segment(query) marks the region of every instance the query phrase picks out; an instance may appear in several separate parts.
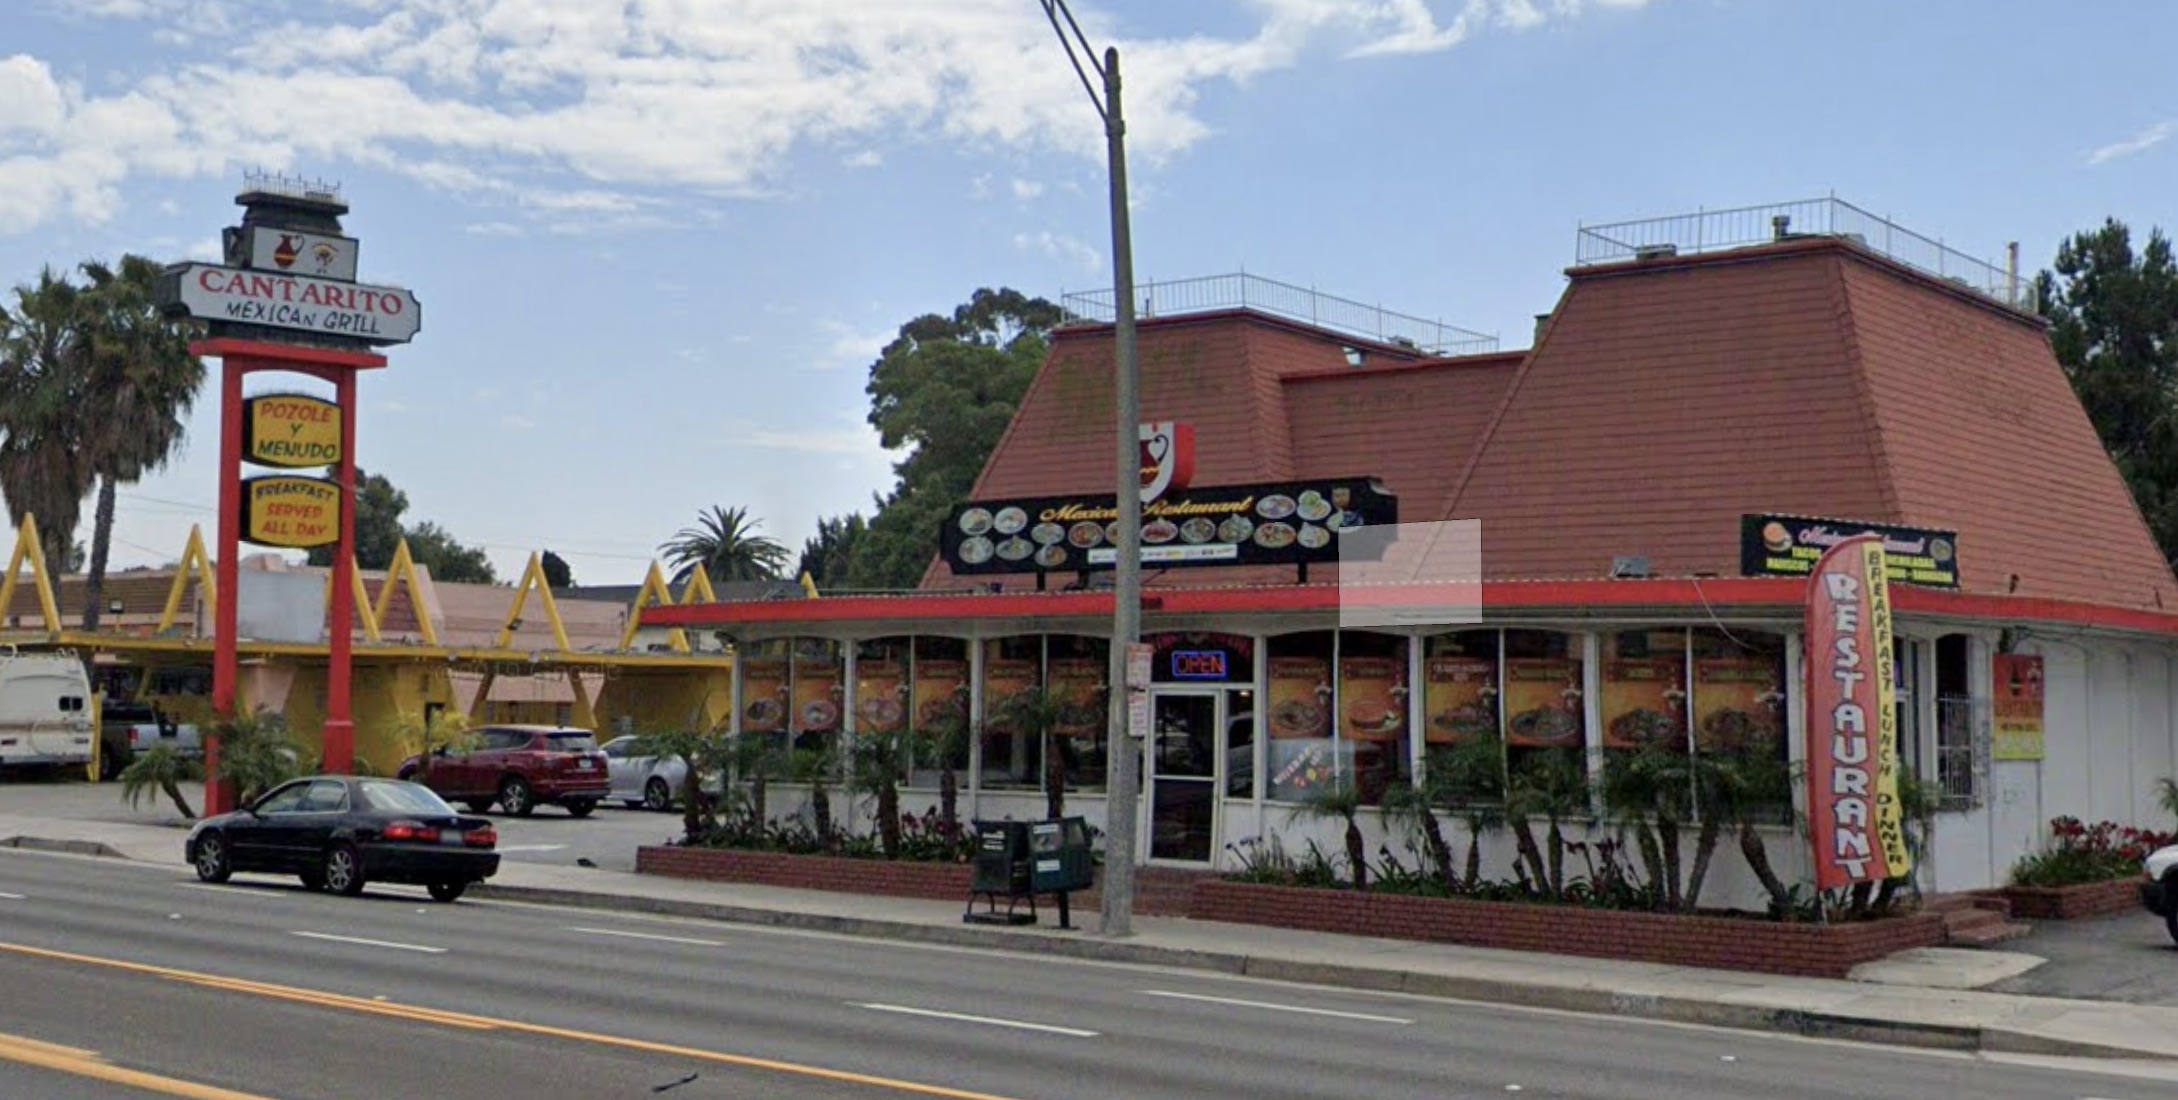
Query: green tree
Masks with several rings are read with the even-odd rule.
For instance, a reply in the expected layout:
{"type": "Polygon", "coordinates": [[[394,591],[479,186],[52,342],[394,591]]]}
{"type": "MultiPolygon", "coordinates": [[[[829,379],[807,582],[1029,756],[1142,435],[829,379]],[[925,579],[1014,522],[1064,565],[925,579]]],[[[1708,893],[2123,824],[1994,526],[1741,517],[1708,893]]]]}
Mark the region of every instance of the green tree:
{"type": "Polygon", "coordinates": [[[909,777],[912,747],[909,734],[904,729],[888,732],[859,732],[854,739],[849,758],[850,793],[870,795],[873,801],[873,813],[882,851],[887,859],[898,859],[902,838],[899,788],[909,777]]]}
{"type": "MultiPolygon", "coordinates": [[[[385,569],[392,561],[403,534],[401,517],[410,505],[407,496],[382,475],[368,473],[358,466],[354,532],[356,562],[361,569],[385,569]]],[[[308,551],[308,564],[323,567],[333,563],[333,547],[320,547],[308,551]]]]}
{"type": "Polygon", "coordinates": [[[214,722],[211,731],[218,744],[217,777],[235,785],[237,805],[246,805],[276,786],[301,774],[300,757],[289,737],[284,717],[271,709],[261,709],[214,722]]]}
{"type": "Polygon", "coordinates": [[[564,558],[547,549],[542,555],[541,566],[547,585],[554,589],[568,588],[575,585],[571,568],[564,558]]]}
{"type": "Polygon", "coordinates": [[[83,436],[90,419],[81,414],[93,406],[89,389],[91,352],[81,323],[83,291],[58,272],[46,268],[33,285],[17,285],[13,309],[0,309],[0,496],[5,496],[10,526],[18,528],[26,514],[37,518],[44,557],[52,570],[66,569],[84,499],[96,482],[97,470],[83,436]]]}
{"type": "Polygon", "coordinates": [[[786,562],[787,552],[776,540],[758,533],[762,521],[749,516],[745,508],[714,506],[708,512],[699,514],[696,526],[682,529],[660,548],[670,564],[678,567],[671,580],[677,585],[685,581],[701,568],[714,583],[776,579],[786,562]]]}
{"type": "Polygon", "coordinates": [[[797,566],[797,575],[809,575],[821,591],[850,585],[851,569],[858,542],[867,529],[867,523],[858,512],[839,517],[819,517],[815,534],[805,541],[797,566]]]}
{"type": "Polygon", "coordinates": [[[483,547],[462,546],[449,531],[430,521],[425,521],[405,531],[412,558],[418,565],[426,567],[435,580],[451,582],[490,584],[497,583],[498,579],[483,547]]]}
{"type": "Polygon", "coordinates": [[[1567,749],[1539,749],[1526,754],[1517,767],[1512,768],[1508,777],[1505,814],[1513,829],[1520,861],[1531,878],[1531,889],[1549,899],[1564,896],[1565,822],[1590,812],[1591,789],[1580,755],[1567,749]],[[1547,827],[1547,849],[1534,837],[1532,819],[1541,816],[1547,827]]]}
{"type": "Polygon", "coordinates": [[[1364,837],[1358,822],[1358,815],[1364,804],[1359,787],[1352,776],[1342,774],[1333,781],[1312,793],[1289,813],[1288,817],[1343,822],[1343,840],[1352,883],[1357,891],[1367,890],[1368,870],[1364,837]]]}
{"type": "Polygon", "coordinates": [[[928,314],[905,323],[871,368],[866,391],[872,399],[869,420],[887,449],[908,448],[908,455],[895,465],[896,485],[879,499],[865,535],[856,540],[850,575],[854,588],[907,588],[917,586],[935,553],[938,524],[969,492],[1048,353],[1047,335],[1064,317],[1051,302],[1009,289],[984,288],[947,316],[928,314]]]}
{"type": "Polygon", "coordinates": [[[163,317],[153,295],[161,267],[143,256],[124,255],[116,267],[90,261],[81,266],[90,286],[79,299],[89,352],[85,364],[91,375],[86,389],[98,414],[86,417],[81,434],[98,486],[85,590],[84,629],[96,630],[104,603],[103,584],[109,559],[118,483],[133,483],[164,466],[186,435],[186,418],[207,375],[203,362],[188,351],[192,325],[163,317]]]}
{"type": "Polygon", "coordinates": [[[2111,218],[2098,229],[2078,234],[2060,246],[2053,270],[2041,273],[2036,280],[2054,351],[2104,445],[2126,481],[2166,559],[2178,559],[2178,419],[2173,416],[2178,390],[2178,269],[2169,240],[2157,228],[2136,253],[2129,227],[2111,218]]]}

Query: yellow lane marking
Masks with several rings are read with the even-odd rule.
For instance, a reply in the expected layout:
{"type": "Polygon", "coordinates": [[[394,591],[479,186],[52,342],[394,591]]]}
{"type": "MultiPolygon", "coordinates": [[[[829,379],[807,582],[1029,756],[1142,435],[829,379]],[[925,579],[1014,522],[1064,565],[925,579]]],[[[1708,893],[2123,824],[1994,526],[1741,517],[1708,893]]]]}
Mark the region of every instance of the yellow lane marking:
{"type": "Polygon", "coordinates": [[[0,1059],[101,1081],[192,1100],[268,1100],[265,1097],[114,1066],[102,1060],[95,1052],[51,1044],[15,1036],[0,1034],[0,1059]]]}
{"type": "MultiPolygon", "coordinates": [[[[118,970],[235,992],[459,1027],[495,1029],[760,1070],[949,1100],[1015,1100],[1004,1096],[835,1069],[524,1022],[445,1011],[165,967],[1,942],[0,952],[118,970]]],[[[211,1100],[262,1100],[231,1093],[180,1094],[211,1100]]]]}

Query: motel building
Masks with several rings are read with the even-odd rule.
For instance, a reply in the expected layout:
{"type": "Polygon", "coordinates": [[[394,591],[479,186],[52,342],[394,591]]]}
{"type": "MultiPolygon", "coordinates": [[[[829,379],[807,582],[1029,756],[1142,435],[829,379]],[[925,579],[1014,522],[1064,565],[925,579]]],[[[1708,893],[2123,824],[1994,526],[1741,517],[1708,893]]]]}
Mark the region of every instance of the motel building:
{"type": "MultiPolygon", "coordinates": [[[[2048,838],[2051,817],[2153,823],[2152,787],[2178,757],[2178,585],[2059,367],[2025,281],[1833,200],[1584,229],[1564,293],[1524,351],[1497,351],[1487,338],[1244,275],[1148,287],[1139,326],[1142,420],[1193,440],[1192,474],[1144,507],[1143,639],[1155,648],[1138,860],[1185,869],[1232,869],[1252,837],[1339,852],[1338,827],[1293,812],[1334,776],[1350,775],[1372,807],[1439,748],[1476,729],[1501,734],[1509,767],[1535,751],[1574,749],[1599,774],[1609,754],[1657,739],[1700,753],[1771,753],[1804,762],[1809,570],[1826,545],[1855,534],[1882,534],[1890,567],[1900,758],[1942,801],[1919,880],[1931,892],[1992,886],[2048,838]],[[1444,533],[1468,579],[1388,572],[1402,555],[1340,565],[1340,546],[1390,524],[1444,533]]],[[[1041,817],[1039,739],[1006,727],[1003,699],[1039,685],[1057,700],[1068,813],[1104,820],[1111,541],[1114,334],[1109,297],[1067,300],[1078,320],[1053,333],[1051,353],[915,593],[647,608],[642,624],[730,643],[736,652],[732,728],[808,745],[872,729],[927,731],[964,706],[974,729],[958,756],[964,818],[1041,817]]],[[[1710,874],[1718,902],[1760,907],[1755,882],[1729,843],[1710,874]]],[[[1780,824],[1767,841],[1786,882],[1810,880],[1808,841],[1780,824]]],[[[1362,815],[1372,854],[1385,844],[1412,866],[1405,841],[1374,807],[1362,815]]],[[[936,803],[937,772],[920,770],[901,799],[909,813],[936,803]]],[[[1485,875],[1512,877],[1512,843],[1502,830],[1490,837],[1485,875]]]]}

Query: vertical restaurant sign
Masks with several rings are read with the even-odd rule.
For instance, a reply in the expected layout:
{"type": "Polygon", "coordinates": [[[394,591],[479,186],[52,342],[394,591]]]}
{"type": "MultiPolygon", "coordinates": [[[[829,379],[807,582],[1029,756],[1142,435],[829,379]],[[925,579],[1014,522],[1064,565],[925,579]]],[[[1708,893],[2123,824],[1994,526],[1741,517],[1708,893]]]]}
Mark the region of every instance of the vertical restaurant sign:
{"type": "Polygon", "coordinates": [[[2045,756],[2044,679],[2043,659],[2040,655],[1998,654],[1994,658],[1994,721],[1992,759],[2003,761],[2040,761],[2045,756]]]}
{"type": "Polygon", "coordinates": [[[1808,675],[1807,747],[1810,821],[1818,889],[1829,889],[1903,875],[1911,868],[1898,792],[1898,757],[1891,614],[1883,540],[1877,535],[1844,540],[1821,556],[1811,578],[1806,624],[1808,675]]]}
{"type": "Polygon", "coordinates": [[[243,459],[257,465],[288,468],[324,467],[340,462],[342,437],[341,408],[334,402],[304,395],[283,394],[254,396],[244,401],[243,424],[243,459]]]}
{"type": "Polygon", "coordinates": [[[340,488],[334,480],[284,475],[244,478],[241,483],[241,536],[245,541],[272,546],[305,549],[335,544],[340,538],[340,488]]]}

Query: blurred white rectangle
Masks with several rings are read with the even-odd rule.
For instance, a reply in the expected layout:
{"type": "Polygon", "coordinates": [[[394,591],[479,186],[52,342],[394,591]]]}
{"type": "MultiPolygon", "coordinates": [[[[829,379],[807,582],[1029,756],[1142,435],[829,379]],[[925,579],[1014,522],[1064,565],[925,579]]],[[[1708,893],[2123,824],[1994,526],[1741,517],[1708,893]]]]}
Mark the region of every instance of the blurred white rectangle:
{"type": "Polygon", "coordinates": [[[1481,520],[1457,520],[1374,525],[1340,530],[1340,628],[1361,629],[1424,625],[1470,625],[1482,622],[1481,520]]]}
{"type": "Polygon", "coordinates": [[[314,643],[325,639],[326,577],[316,572],[286,572],[246,569],[238,570],[237,638],[261,641],[314,643]]]}

